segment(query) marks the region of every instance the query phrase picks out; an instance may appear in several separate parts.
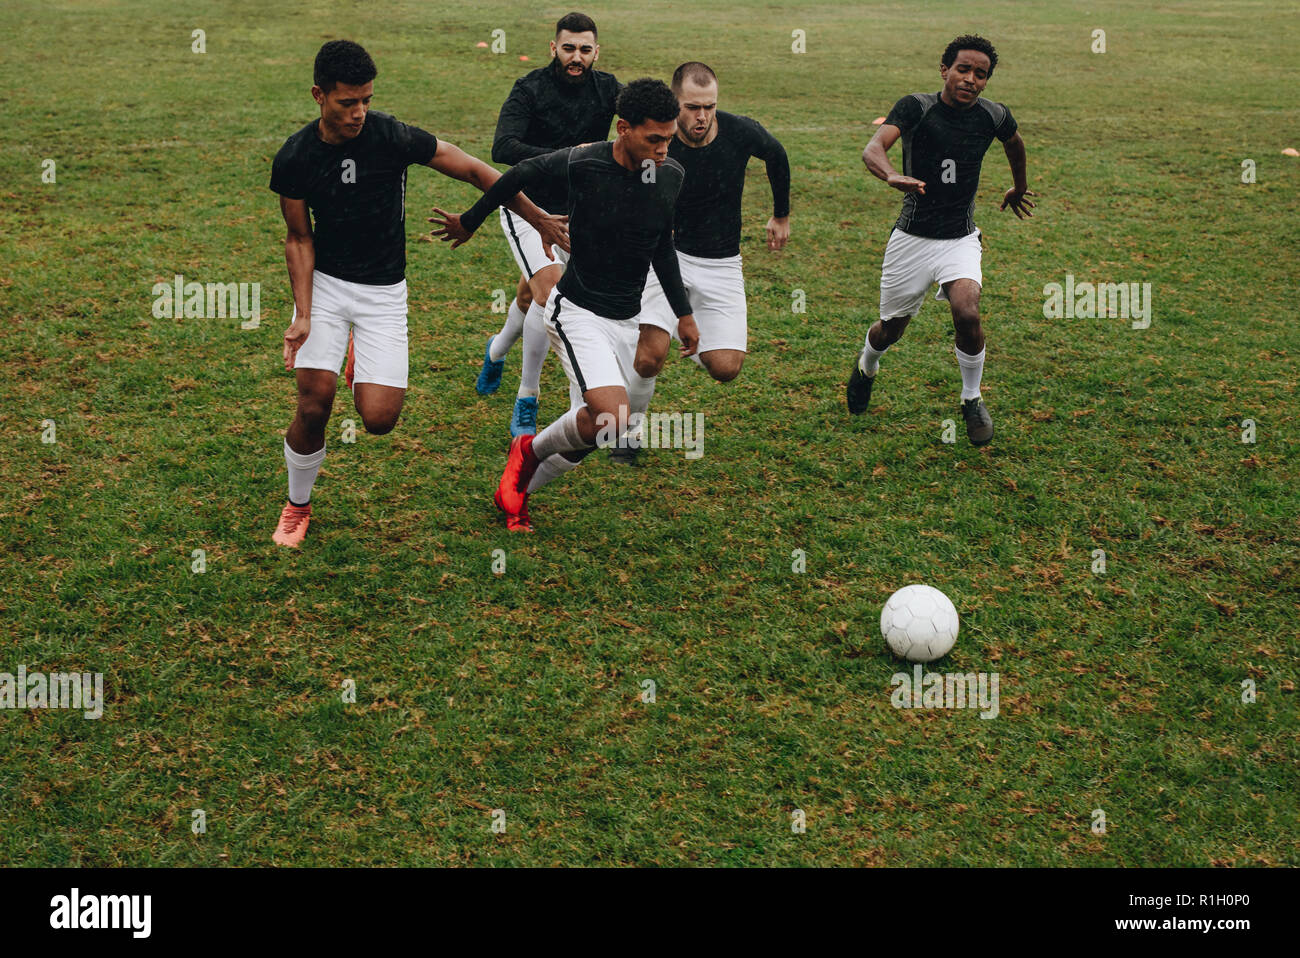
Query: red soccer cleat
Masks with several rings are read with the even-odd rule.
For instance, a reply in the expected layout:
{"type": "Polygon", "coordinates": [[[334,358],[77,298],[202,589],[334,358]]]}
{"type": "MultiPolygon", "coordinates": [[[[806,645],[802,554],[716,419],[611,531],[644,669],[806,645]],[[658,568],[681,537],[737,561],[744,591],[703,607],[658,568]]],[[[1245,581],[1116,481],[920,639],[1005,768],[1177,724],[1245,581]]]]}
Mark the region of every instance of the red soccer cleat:
{"type": "Polygon", "coordinates": [[[344,376],[346,384],[349,389],[353,389],[354,373],[354,346],[352,333],[350,332],[349,337],[346,362],[344,372],[344,376]]]}
{"type": "Polygon", "coordinates": [[[523,507],[517,515],[507,515],[507,529],[511,532],[521,532],[532,533],[534,530],[531,524],[527,506],[527,492],[523,497],[523,507]]]}
{"type": "Polygon", "coordinates": [[[532,451],[533,435],[521,435],[512,440],[506,465],[494,496],[495,503],[507,516],[508,526],[512,520],[527,522],[526,502],[528,485],[538,465],[538,459],[532,451]]]}

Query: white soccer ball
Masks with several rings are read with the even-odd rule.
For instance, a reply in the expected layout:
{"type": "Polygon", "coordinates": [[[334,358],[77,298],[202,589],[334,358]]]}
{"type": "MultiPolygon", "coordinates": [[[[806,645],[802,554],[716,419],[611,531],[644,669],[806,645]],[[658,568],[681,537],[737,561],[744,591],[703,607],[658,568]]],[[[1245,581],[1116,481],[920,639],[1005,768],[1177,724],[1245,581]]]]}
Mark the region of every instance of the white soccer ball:
{"type": "Polygon", "coordinates": [[[944,593],[931,586],[920,584],[912,584],[899,589],[888,600],[881,612],[881,632],[891,650],[898,656],[912,662],[930,662],[947,654],[956,642],[959,626],[958,614],[953,604],[944,593]]]}

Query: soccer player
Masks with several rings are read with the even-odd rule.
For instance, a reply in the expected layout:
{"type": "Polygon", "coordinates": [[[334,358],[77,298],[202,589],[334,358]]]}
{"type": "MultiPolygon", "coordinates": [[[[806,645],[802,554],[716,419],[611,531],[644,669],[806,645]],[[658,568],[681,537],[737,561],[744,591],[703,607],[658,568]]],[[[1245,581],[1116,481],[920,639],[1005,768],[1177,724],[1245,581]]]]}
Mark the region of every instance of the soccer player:
{"type": "MultiPolygon", "coordinates": [[[[773,214],[766,226],[768,250],[781,250],[789,238],[790,167],[782,144],[752,118],[717,111],[719,84],[712,68],[693,60],[677,67],[671,85],[680,102],[677,128],[668,154],[685,169],[685,179],[676,206],[675,241],[682,278],[699,330],[699,351],[693,358],[718,382],[729,382],[739,374],[747,351],[747,311],[740,245],[742,226],[741,205],[746,169],[750,156],[764,160],[773,199],[773,214]]],[[[642,355],[638,364],[654,371],[648,379],[634,375],[629,385],[634,428],[646,414],[661,364],[650,363],[649,356],[667,356],[669,337],[676,335],[676,322],[660,284],[650,276],[642,300],[642,355]]],[[[631,441],[610,449],[612,461],[635,464],[640,445],[631,441]]]]}
{"type": "MultiPolygon", "coordinates": [[[[285,249],[295,314],[284,338],[284,367],[296,370],[297,411],[283,442],[290,494],[272,538],[279,545],[299,547],[309,526],[311,490],[325,456],[325,433],[350,332],[355,331],[355,404],[367,431],[381,436],[394,428],[403,405],[408,373],[404,195],[407,166],[420,163],[486,191],[501,175],[492,167],[433,135],[370,108],[377,68],[365,50],[352,41],[338,40],[324,44],[315,58],[313,95],[321,114],[288,139],[273,160],[270,188],[278,194],[287,230],[285,249]]],[[[551,217],[520,194],[511,203],[550,242],[566,242],[562,217],[551,217]]]]}
{"type": "Polygon", "coordinates": [[[1002,141],[1014,183],[1005,193],[999,209],[1011,208],[1019,218],[1033,215],[1026,175],[1026,148],[1008,107],[980,97],[997,63],[997,54],[988,39],[966,34],[949,43],[939,65],[944,88],[937,93],[917,93],[899,99],[864,151],[863,158],[869,172],[904,194],[903,206],[885,250],[880,291],[880,320],[870,328],[846,389],[849,412],[859,414],[866,411],[882,354],[901,337],[911,318],[920,310],[930,286],[938,284],[937,299],[949,301],[955,329],[955,349],[962,380],[961,409],[970,443],[981,447],[993,439],[993,421],[979,393],[985,358],[985,341],[978,308],[982,283],[980,233],[974,222],[974,207],[983,158],[994,138],[1002,141]],[[895,171],[886,152],[902,136],[904,173],[895,171]]]}
{"type": "MultiPolygon", "coordinates": [[[[593,69],[600,52],[595,22],[581,13],[570,13],[557,21],[555,38],[551,43],[552,63],[517,79],[499,114],[492,151],[492,161],[512,165],[561,148],[607,140],[620,85],[613,75],[593,69]]],[[[500,211],[501,227],[522,276],[502,330],[488,341],[484,362],[475,387],[480,394],[492,394],[499,388],[505,355],[522,334],[523,345],[520,383],[510,422],[510,436],[536,433],[541,369],[549,346],[542,317],[543,307],[563,270],[564,255],[556,263],[544,257],[536,231],[503,206],[500,211]]],[[[566,214],[568,199],[565,183],[538,183],[535,203],[554,214],[566,214]]]]}
{"type": "MultiPolygon", "coordinates": [[[[599,444],[621,442],[629,421],[627,381],[639,361],[643,375],[663,359],[637,342],[649,328],[636,323],[648,269],[653,266],[677,320],[682,355],[694,354],[699,335],[681,279],[673,239],[674,208],[685,172],[668,154],[679,110],[677,100],[667,85],[649,78],[629,83],[617,100],[617,139],[553,152],[516,165],[464,215],[444,214],[436,234],[458,246],[469,238],[492,210],[519,189],[534,190],[537,185],[568,183],[571,251],[568,266],[546,301],[545,326],[570,382],[571,408],[538,434],[515,437],[494,498],[512,531],[532,531],[527,506],[529,494],[575,466],[599,444]]],[[[657,340],[666,351],[667,336],[657,340]]]]}

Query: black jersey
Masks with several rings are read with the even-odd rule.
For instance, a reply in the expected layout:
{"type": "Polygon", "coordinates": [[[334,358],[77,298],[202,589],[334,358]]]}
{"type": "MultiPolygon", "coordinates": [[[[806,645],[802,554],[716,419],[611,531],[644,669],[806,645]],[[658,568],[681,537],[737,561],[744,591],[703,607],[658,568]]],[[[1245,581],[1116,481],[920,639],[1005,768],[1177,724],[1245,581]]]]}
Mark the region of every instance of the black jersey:
{"type": "MultiPolygon", "coordinates": [[[[615,114],[615,102],[622,87],[612,74],[591,69],[582,83],[574,84],[555,72],[553,65],[534,70],[517,80],[500,111],[491,154],[493,162],[512,165],[563,148],[606,140],[615,114]]],[[[538,184],[528,195],[534,203],[550,213],[564,214],[568,209],[566,192],[562,187],[538,184]]]]}
{"type": "Polygon", "coordinates": [[[405,170],[411,164],[426,164],[436,154],[437,137],[418,128],[401,123],[389,115],[371,109],[358,136],[339,144],[327,144],[317,135],[319,120],[310,122],[287,140],[274,158],[269,188],[287,198],[306,200],[314,222],[315,269],[341,280],[371,285],[392,285],[405,279],[405,170]]]}
{"type": "Polygon", "coordinates": [[[675,136],[669,147],[669,156],[681,163],[686,173],[676,210],[676,248],[682,252],[699,257],[720,258],[738,255],[742,226],[741,203],[747,165],[751,156],[765,160],[773,197],[774,217],[781,218],[789,215],[790,170],[787,156],[781,143],[752,118],[718,111],[716,115],[717,133],[713,141],[704,146],[690,147],[675,136]]]}
{"type": "Polygon", "coordinates": [[[614,160],[612,143],[603,142],[554,152],[522,162],[503,175],[461,218],[462,225],[473,233],[493,210],[522,190],[531,198],[542,184],[565,188],[569,196],[570,258],[556,289],[577,305],[603,317],[620,321],[638,315],[648,271],[653,266],[676,317],[692,312],[682,283],[673,238],[674,206],[684,177],[683,167],[670,157],[659,168],[629,170],[614,160]]]}
{"type": "Polygon", "coordinates": [[[897,101],[885,121],[902,130],[903,174],[926,182],[925,194],[906,193],[896,227],[913,235],[934,238],[960,238],[975,231],[974,204],[984,155],[994,139],[1006,142],[1016,133],[1017,123],[1005,105],[981,98],[965,109],[947,105],[938,94],[912,94],[897,101]]]}

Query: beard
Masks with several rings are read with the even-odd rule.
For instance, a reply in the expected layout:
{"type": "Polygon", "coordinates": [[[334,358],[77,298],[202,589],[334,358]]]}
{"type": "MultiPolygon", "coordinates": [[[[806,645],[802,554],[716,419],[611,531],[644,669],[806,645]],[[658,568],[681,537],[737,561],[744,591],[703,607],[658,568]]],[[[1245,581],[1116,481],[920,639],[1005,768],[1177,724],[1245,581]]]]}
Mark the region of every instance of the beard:
{"type": "Polygon", "coordinates": [[[585,83],[589,77],[591,67],[584,66],[581,74],[575,77],[569,74],[565,66],[557,56],[552,59],[551,64],[551,68],[556,76],[569,85],[576,86],[585,83]]]}
{"type": "Polygon", "coordinates": [[[684,138],[692,143],[703,143],[713,129],[713,124],[717,122],[715,118],[706,129],[702,133],[697,136],[694,131],[694,125],[683,127],[678,122],[678,129],[682,136],[684,138]]]}

